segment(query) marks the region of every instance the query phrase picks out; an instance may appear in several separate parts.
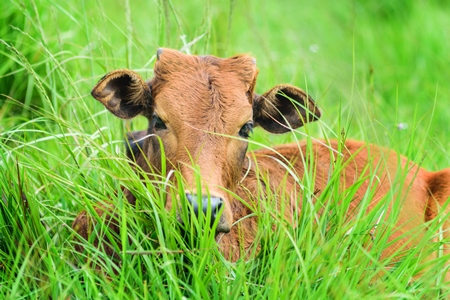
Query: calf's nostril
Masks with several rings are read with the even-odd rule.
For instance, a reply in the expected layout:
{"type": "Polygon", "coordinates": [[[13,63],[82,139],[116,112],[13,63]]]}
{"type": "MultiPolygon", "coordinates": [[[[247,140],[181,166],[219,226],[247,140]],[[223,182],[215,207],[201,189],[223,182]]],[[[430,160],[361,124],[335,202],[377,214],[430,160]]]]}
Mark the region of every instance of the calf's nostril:
{"type": "MultiPolygon", "coordinates": [[[[222,198],[219,198],[214,197],[210,198],[211,205],[212,217],[215,218],[217,213],[219,212],[222,207],[223,203],[223,202],[222,198]]],[[[206,213],[206,211],[204,208],[204,212],[206,213]]]]}
{"type": "MultiPolygon", "coordinates": [[[[201,205],[201,209],[205,216],[208,212],[208,207],[210,207],[211,211],[211,216],[213,223],[217,215],[222,208],[223,204],[223,199],[218,197],[214,197],[202,196],[201,201],[202,201],[201,205]]],[[[198,196],[194,194],[190,194],[186,193],[186,198],[188,202],[191,206],[196,216],[197,214],[198,217],[199,209],[198,196]]]]}
{"type": "Polygon", "coordinates": [[[197,196],[195,195],[190,194],[186,194],[186,198],[189,203],[192,207],[193,211],[194,211],[195,215],[198,215],[198,207],[197,196]]]}

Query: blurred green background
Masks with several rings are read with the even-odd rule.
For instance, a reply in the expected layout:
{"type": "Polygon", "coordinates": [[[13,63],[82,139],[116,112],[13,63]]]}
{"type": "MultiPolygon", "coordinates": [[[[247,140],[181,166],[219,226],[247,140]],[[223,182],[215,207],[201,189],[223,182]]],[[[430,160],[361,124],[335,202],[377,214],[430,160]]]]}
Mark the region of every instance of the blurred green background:
{"type": "MultiPolygon", "coordinates": [[[[256,90],[261,93],[279,83],[289,83],[307,90],[322,110],[322,120],[306,127],[306,132],[316,138],[345,136],[392,148],[433,171],[450,166],[450,100],[450,2],[442,0],[418,1],[398,0],[286,1],[264,0],[217,1],[207,0],[99,0],[93,1],[5,0],[0,3],[0,195],[3,200],[0,223],[0,275],[5,287],[0,295],[14,298],[41,289],[37,294],[55,298],[72,294],[89,296],[89,289],[78,278],[79,274],[62,253],[73,251],[69,228],[77,213],[86,207],[86,202],[116,197],[115,193],[132,175],[123,154],[123,138],[126,131],[145,128],[145,120],[122,121],[107,113],[104,107],[90,96],[91,89],[104,74],[117,68],[129,68],[137,71],[145,78],[151,78],[157,47],[168,47],[199,55],[210,54],[223,57],[250,52],[257,60],[259,74],[256,90]]],[[[302,281],[312,291],[322,292],[319,287],[326,287],[330,297],[338,295],[344,285],[354,297],[386,295],[408,297],[394,293],[400,289],[397,279],[377,290],[370,284],[364,285],[351,273],[348,278],[331,277],[330,281],[302,281]]],[[[257,129],[251,140],[270,146],[292,140],[292,135],[273,136],[257,129]]],[[[250,295],[250,277],[238,278],[236,288],[220,285],[219,291],[230,289],[238,295],[250,295]]],[[[402,284],[405,293],[429,288],[429,281],[420,285],[402,284]]],[[[322,261],[310,261],[312,273],[321,268],[322,261]]],[[[203,297],[221,294],[208,285],[203,297]]],[[[219,274],[228,274],[228,264],[218,264],[219,274]]],[[[129,289],[140,291],[142,287],[132,281],[129,289]]],[[[270,283],[255,281],[255,286],[263,285],[270,289],[270,283]]],[[[242,275],[248,271],[248,265],[241,264],[242,275]]],[[[112,282],[121,287],[123,278],[112,282]]],[[[284,275],[283,266],[277,272],[284,275]]]]}

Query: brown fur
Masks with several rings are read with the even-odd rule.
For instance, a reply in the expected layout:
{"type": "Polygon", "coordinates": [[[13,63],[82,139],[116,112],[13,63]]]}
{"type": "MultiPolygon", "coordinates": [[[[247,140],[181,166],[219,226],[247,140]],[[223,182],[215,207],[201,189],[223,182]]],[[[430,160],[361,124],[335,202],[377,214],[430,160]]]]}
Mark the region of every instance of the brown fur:
{"type": "MultiPolygon", "coordinates": [[[[333,140],[328,146],[323,142],[312,142],[309,149],[306,142],[279,146],[271,150],[261,150],[246,154],[247,146],[245,131],[248,121],[274,133],[283,133],[319,118],[321,113],[310,97],[300,89],[289,85],[278,85],[261,96],[254,93],[257,71],[254,59],[245,55],[222,59],[211,56],[189,56],[173,50],[164,49],[158,51],[158,59],[155,65],[155,77],[146,84],[136,73],[128,70],[119,70],[106,75],[93,90],[92,95],[116,115],[123,118],[133,118],[138,112],[148,118],[150,127],[145,131],[131,134],[128,140],[133,144],[127,155],[151,175],[161,171],[158,135],[163,143],[169,168],[180,171],[187,184],[185,193],[206,193],[205,186],[211,195],[224,200],[224,209],[217,228],[217,240],[225,257],[235,260],[244,255],[254,242],[258,224],[257,217],[246,217],[253,212],[249,207],[256,207],[263,199],[255,199],[255,195],[261,195],[260,186],[266,184],[273,193],[278,193],[281,185],[286,192],[283,196],[288,208],[284,213],[287,220],[292,221],[301,205],[301,193],[309,193],[313,202],[327,186],[330,174],[334,173],[335,161],[341,155],[343,169],[340,173],[340,192],[358,182],[359,187],[350,206],[347,217],[351,219],[368,190],[374,195],[368,209],[374,208],[384,196],[392,194],[391,201],[401,202],[396,229],[388,239],[393,242],[382,254],[387,257],[400,249],[412,248],[425,237],[424,224],[436,217],[441,209],[449,212],[446,202],[450,194],[450,169],[434,173],[426,171],[390,150],[354,141],[347,141],[341,146],[333,140]],[[315,175],[315,187],[309,191],[302,191],[300,184],[305,172],[305,164],[315,175]],[[197,192],[194,174],[191,167],[192,163],[198,165],[203,181],[203,190],[197,192]],[[247,203],[242,203],[224,192],[224,188],[236,194],[247,203]],[[291,165],[289,176],[285,165],[291,165]],[[400,175],[400,186],[394,184],[400,175]],[[377,180],[371,181],[369,175],[374,175],[377,180]]],[[[74,221],[74,227],[82,237],[89,238],[91,222],[85,212],[74,221]]],[[[134,204],[135,198],[129,191],[125,190],[128,200],[134,204]]],[[[169,196],[166,206],[167,210],[173,206],[169,196]]],[[[445,230],[450,225],[444,221],[445,230]]],[[[391,214],[390,205],[386,213],[391,214]]]]}
{"type": "MultiPolygon", "coordinates": [[[[352,219],[352,213],[356,211],[366,192],[371,189],[373,197],[368,209],[375,207],[379,201],[394,188],[398,188],[394,183],[401,184],[401,193],[396,193],[392,196],[390,201],[399,201],[403,204],[397,220],[398,228],[389,238],[389,242],[396,241],[383,253],[384,257],[390,256],[400,249],[405,249],[413,246],[423,239],[425,232],[417,232],[417,228],[425,229],[424,223],[433,219],[439,213],[439,208],[444,206],[447,212],[446,202],[450,194],[450,168],[439,172],[429,172],[415,165],[392,151],[356,141],[346,141],[342,152],[342,165],[347,165],[341,174],[341,184],[340,191],[344,192],[348,188],[362,179],[367,178],[359,187],[349,208],[348,218],[352,219]],[[370,179],[372,174],[376,175],[377,180],[371,183],[370,179]],[[407,232],[414,232],[410,236],[407,232]]],[[[244,199],[249,199],[248,195],[257,195],[257,180],[254,169],[257,168],[259,173],[268,174],[266,179],[270,184],[270,189],[275,192],[280,185],[289,192],[285,200],[290,202],[291,214],[285,217],[295,219],[296,206],[301,206],[301,202],[297,201],[301,193],[301,187],[295,181],[293,176],[286,177],[286,167],[275,161],[293,161],[292,173],[302,180],[305,171],[302,159],[308,157],[307,142],[285,145],[274,148],[275,151],[267,150],[256,151],[249,157],[253,157],[252,170],[243,181],[241,186],[236,193],[244,199]]],[[[247,214],[251,213],[245,206],[238,202],[233,210],[238,220],[243,217],[240,227],[244,233],[244,246],[240,240],[239,226],[234,226],[231,232],[219,238],[221,249],[225,255],[233,260],[238,259],[242,253],[238,250],[240,246],[247,251],[252,244],[256,232],[246,228],[257,228],[257,218],[244,218],[247,214]]],[[[315,177],[315,186],[309,193],[313,195],[316,190],[317,196],[325,189],[329,180],[330,169],[333,165],[330,147],[322,142],[312,142],[314,159],[308,158],[309,166],[313,165],[315,177]]],[[[329,146],[336,151],[339,147],[336,141],[332,141],[329,146]]],[[[313,202],[317,197],[312,197],[313,202]]]]}

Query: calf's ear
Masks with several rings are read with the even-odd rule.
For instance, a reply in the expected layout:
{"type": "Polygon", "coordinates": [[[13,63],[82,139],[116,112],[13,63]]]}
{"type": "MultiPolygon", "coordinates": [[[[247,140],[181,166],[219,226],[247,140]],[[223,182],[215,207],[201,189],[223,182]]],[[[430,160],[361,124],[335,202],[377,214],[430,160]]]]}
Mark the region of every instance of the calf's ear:
{"type": "Polygon", "coordinates": [[[124,70],[117,70],[109,73],[100,80],[91,92],[92,96],[103,104],[111,112],[118,117],[126,119],[130,119],[143,112],[150,106],[151,98],[151,94],[150,87],[145,82],[139,74],[130,70],[122,69],[124,70]]]}
{"type": "Polygon", "coordinates": [[[255,125],[259,125],[269,132],[276,133],[284,133],[296,128],[303,126],[305,123],[314,121],[320,118],[321,113],[312,98],[301,89],[290,85],[278,85],[262,95],[255,94],[253,100],[253,118],[255,125]]]}

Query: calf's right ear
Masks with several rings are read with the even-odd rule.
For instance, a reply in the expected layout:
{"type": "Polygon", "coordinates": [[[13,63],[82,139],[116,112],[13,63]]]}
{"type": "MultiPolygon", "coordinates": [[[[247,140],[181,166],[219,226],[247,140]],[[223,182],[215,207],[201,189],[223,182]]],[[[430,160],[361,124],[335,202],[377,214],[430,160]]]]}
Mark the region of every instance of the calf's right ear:
{"type": "Polygon", "coordinates": [[[111,112],[118,117],[126,119],[132,118],[145,111],[150,106],[151,98],[151,91],[149,86],[145,82],[139,74],[130,70],[123,69],[110,72],[101,79],[94,88],[91,93],[94,98],[99,101],[111,112]]]}

